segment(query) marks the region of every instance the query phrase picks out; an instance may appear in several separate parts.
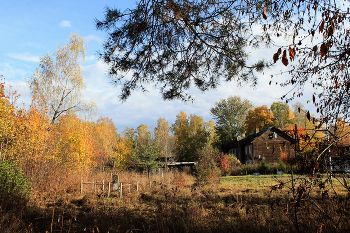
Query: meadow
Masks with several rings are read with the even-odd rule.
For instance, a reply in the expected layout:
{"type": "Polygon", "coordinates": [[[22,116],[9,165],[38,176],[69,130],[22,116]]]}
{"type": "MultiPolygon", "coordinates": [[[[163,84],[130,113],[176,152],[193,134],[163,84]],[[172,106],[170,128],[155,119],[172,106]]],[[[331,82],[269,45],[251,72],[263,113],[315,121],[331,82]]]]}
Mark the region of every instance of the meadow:
{"type": "Polygon", "coordinates": [[[171,172],[149,176],[134,172],[119,172],[119,180],[125,182],[139,182],[139,191],[133,186],[125,189],[122,198],[117,190],[112,192],[109,198],[107,189],[103,191],[100,186],[96,191],[86,184],[81,194],[80,185],[81,179],[88,181],[111,181],[111,172],[116,173],[115,171],[71,175],[54,181],[33,192],[27,200],[10,198],[2,200],[0,207],[0,232],[7,232],[221,232],[350,232],[350,202],[347,184],[350,180],[347,176],[334,176],[331,183],[326,177],[314,179],[302,176],[278,175],[210,177],[207,183],[199,183],[194,176],[181,172],[171,172]]]}

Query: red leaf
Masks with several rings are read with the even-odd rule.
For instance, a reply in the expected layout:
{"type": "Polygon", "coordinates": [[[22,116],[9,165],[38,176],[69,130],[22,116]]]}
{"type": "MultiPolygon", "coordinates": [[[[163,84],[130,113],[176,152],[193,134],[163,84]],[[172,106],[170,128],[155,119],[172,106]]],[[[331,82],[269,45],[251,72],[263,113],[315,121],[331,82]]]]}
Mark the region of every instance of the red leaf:
{"type": "Polygon", "coordinates": [[[320,52],[321,58],[326,55],[326,54],[328,51],[327,45],[324,43],[323,42],[320,48],[320,52]]]}
{"type": "Polygon", "coordinates": [[[288,64],[288,59],[286,57],[282,57],[282,62],[286,67],[288,64]]]}
{"type": "Polygon", "coordinates": [[[282,59],[282,63],[286,66],[288,65],[288,60],[286,56],[286,50],[283,51],[282,59]]]}
{"type": "Polygon", "coordinates": [[[289,52],[289,56],[291,61],[295,60],[294,59],[295,53],[295,49],[294,48],[290,48],[290,46],[288,50],[289,52]]]}
{"type": "Polygon", "coordinates": [[[324,28],[324,22],[325,24],[324,19],[320,25],[319,30],[319,32],[322,32],[324,28]]]}

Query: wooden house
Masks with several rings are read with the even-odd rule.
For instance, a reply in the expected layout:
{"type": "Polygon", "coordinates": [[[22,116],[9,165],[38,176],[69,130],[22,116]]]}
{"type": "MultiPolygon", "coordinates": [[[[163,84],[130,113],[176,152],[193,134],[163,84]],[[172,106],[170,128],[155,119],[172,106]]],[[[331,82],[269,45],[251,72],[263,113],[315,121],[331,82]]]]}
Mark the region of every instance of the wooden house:
{"type": "Polygon", "coordinates": [[[278,129],[274,127],[269,128],[264,130],[248,136],[236,141],[234,141],[225,145],[225,149],[227,153],[233,154],[240,160],[242,164],[252,164],[260,161],[264,159],[269,164],[279,163],[280,159],[281,153],[286,153],[286,155],[290,157],[294,157],[295,153],[295,140],[285,133],[278,129]]]}

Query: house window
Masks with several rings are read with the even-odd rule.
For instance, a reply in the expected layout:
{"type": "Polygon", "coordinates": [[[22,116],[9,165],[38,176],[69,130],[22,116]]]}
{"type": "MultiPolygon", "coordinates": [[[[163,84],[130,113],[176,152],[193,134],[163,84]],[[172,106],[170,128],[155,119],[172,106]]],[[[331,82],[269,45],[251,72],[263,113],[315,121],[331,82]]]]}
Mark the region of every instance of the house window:
{"type": "Polygon", "coordinates": [[[245,152],[246,156],[248,153],[248,149],[249,148],[245,147],[245,152]]]}
{"type": "Polygon", "coordinates": [[[236,151],[236,149],[230,149],[229,152],[229,154],[237,156],[236,151]]]}
{"type": "Polygon", "coordinates": [[[249,149],[249,154],[252,154],[252,146],[250,144],[249,149]]]}

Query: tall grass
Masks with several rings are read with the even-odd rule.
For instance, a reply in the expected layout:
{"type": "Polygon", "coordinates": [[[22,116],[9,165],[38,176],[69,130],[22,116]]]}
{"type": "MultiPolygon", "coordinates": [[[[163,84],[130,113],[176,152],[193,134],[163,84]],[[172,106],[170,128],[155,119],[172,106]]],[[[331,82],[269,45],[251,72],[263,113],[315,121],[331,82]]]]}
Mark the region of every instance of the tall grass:
{"type": "Polygon", "coordinates": [[[35,190],[28,202],[13,204],[4,211],[6,207],[1,203],[0,231],[5,232],[221,232],[350,232],[350,200],[342,185],[334,182],[333,187],[338,193],[337,199],[332,189],[327,189],[328,197],[324,194],[326,190],[316,185],[311,195],[311,201],[306,201],[306,197],[300,195],[300,200],[296,203],[292,189],[294,184],[296,195],[298,186],[304,182],[303,177],[295,177],[293,186],[290,176],[248,176],[220,178],[219,182],[215,179],[206,184],[198,185],[194,177],[186,173],[173,172],[154,174],[149,177],[140,173],[111,171],[107,172],[94,172],[80,174],[66,174],[59,179],[52,180],[49,188],[35,190]],[[111,172],[119,175],[119,180],[123,182],[139,182],[139,193],[133,188],[124,190],[123,197],[116,190],[109,199],[100,189],[95,192],[89,188],[80,193],[80,181],[111,181],[111,172]],[[18,208],[12,211],[12,207],[18,208]]]}

